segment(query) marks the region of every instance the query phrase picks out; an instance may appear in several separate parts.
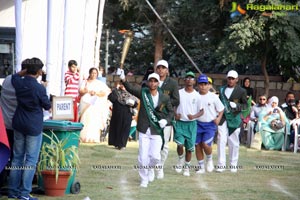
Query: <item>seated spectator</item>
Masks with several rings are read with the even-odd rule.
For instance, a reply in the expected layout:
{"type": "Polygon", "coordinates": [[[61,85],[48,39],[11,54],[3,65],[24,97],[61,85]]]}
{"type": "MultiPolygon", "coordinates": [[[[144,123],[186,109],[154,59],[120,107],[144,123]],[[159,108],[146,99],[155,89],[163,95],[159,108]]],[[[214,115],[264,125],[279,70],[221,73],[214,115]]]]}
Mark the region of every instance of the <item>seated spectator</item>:
{"type": "Polygon", "coordinates": [[[298,116],[298,109],[296,108],[295,99],[295,94],[291,91],[287,93],[285,99],[285,103],[282,104],[281,107],[283,111],[287,117],[290,122],[291,125],[290,130],[290,142],[289,146],[291,150],[294,148],[294,129],[293,125],[292,120],[296,119],[298,116]]]}
{"type": "Polygon", "coordinates": [[[300,115],[300,100],[296,100],[295,105],[296,103],[296,107],[298,112],[297,111],[298,117],[299,119],[300,115]]]}
{"type": "Polygon", "coordinates": [[[295,100],[295,94],[292,92],[288,92],[286,95],[285,99],[285,103],[284,103],[280,106],[283,111],[288,119],[291,120],[295,119],[297,116],[298,111],[296,107],[295,100]]]}
{"type": "MultiPolygon", "coordinates": [[[[290,121],[291,126],[290,137],[289,136],[290,142],[289,149],[292,151],[294,151],[294,141],[296,126],[298,126],[298,135],[299,133],[300,117],[300,100],[296,100],[295,105],[295,106],[297,109],[296,118],[290,121]]],[[[300,141],[298,141],[298,149],[300,149],[300,141]]]]}
{"type": "Polygon", "coordinates": [[[269,150],[280,150],[284,142],[285,125],[289,123],[284,113],[280,107],[278,107],[278,101],[279,103],[278,97],[274,96],[268,101],[270,102],[269,107],[268,109],[262,111],[260,112],[258,120],[260,125],[259,126],[259,131],[261,135],[262,139],[262,142],[265,148],[269,150]]]}
{"type": "Polygon", "coordinates": [[[253,106],[250,114],[250,120],[255,123],[252,123],[254,132],[255,134],[256,130],[257,132],[256,127],[258,120],[259,115],[262,111],[267,109],[268,108],[267,99],[266,95],[260,95],[259,98],[259,100],[257,104],[253,106]]]}
{"type": "Polygon", "coordinates": [[[254,98],[255,100],[253,88],[250,87],[251,83],[250,79],[249,77],[245,77],[243,80],[243,84],[242,87],[246,90],[247,94],[247,99],[251,97],[252,97],[252,106],[253,105],[257,104],[253,101],[254,98]]]}

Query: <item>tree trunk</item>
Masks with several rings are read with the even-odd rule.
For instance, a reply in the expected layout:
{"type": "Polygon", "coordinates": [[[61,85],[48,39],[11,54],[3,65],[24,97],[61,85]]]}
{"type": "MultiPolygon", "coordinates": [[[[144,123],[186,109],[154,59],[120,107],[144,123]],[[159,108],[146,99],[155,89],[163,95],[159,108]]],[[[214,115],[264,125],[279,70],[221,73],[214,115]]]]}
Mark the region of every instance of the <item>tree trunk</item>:
{"type": "MultiPolygon", "coordinates": [[[[157,18],[154,25],[154,43],[155,47],[154,60],[154,64],[156,64],[158,60],[162,59],[163,57],[164,36],[164,34],[163,36],[164,30],[163,32],[164,28],[159,19],[157,18]]],[[[161,16],[162,12],[163,14],[164,6],[164,1],[162,0],[157,0],[156,5],[156,9],[157,13],[161,16]]]]}
{"type": "Polygon", "coordinates": [[[263,73],[265,80],[264,82],[265,86],[265,91],[264,93],[267,97],[269,94],[269,78],[266,67],[267,63],[267,53],[266,51],[262,57],[261,62],[261,69],[263,73]]]}
{"type": "Polygon", "coordinates": [[[154,39],[155,49],[154,60],[155,64],[158,60],[162,59],[163,55],[163,35],[161,30],[156,30],[154,34],[155,34],[154,39]]]}

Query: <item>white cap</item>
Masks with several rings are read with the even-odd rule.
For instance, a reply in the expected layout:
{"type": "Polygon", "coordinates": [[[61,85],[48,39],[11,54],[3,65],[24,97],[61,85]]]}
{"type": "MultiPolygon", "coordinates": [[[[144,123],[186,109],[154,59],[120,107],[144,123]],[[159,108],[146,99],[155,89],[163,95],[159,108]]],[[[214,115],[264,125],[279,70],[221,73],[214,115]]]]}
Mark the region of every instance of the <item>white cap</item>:
{"type": "Polygon", "coordinates": [[[160,80],[160,78],[158,74],[156,73],[152,73],[149,75],[147,80],[151,80],[149,79],[154,78],[158,81],[160,80]]]}
{"type": "Polygon", "coordinates": [[[238,74],[235,70],[231,70],[227,73],[227,77],[238,78],[238,74]]]}
{"type": "Polygon", "coordinates": [[[159,60],[156,65],[156,67],[160,66],[164,66],[164,67],[168,68],[168,62],[165,60],[159,60]]]}

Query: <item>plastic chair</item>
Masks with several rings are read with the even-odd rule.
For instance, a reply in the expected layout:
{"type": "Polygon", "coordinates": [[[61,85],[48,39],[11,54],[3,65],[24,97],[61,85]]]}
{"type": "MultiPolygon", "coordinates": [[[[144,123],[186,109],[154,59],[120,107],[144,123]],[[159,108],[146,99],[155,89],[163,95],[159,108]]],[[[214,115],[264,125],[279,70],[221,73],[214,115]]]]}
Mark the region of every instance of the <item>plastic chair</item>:
{"type": "Polygon", "coordinates": [[[259,122],[255,122],[250,120],[247,124],[247,147],[250,148],[251,146],[252,140],[253,142],[254,134],[256,133],[255,130],[257,126],[258,131],[261,123],[259,122]]]}
{"type": "MultiPolygon", "coordinates": [[[[300,124],[295,125],[297,126],[293,126],[294,128],[294,133],[295,131],[294,138],[294,147],[293,152],[296,153],[297,153],[298,147],[298,138],[300,138],[299,129],[300,124]]],[[[288,135],[287,130],[285,134],[284,144],[282,148],[282,151],[286,151],[287,144],[288,140],[288,137],[289,133],[288,135]]]]}
{"type": "MultiPolygon", "coordinates": [[[[247,135],[247,147],[251,148],[250,147],[254,137],[255,132],[254,128],[255,126],[255,122],[251,121],[250,120],[247,124],[247,130],[248,128],[247,135]]],[[[284,141],[282,147],[282,151],[286,151],[287,140],[288,138],[287,139],[288,131],[289,129],[287,123],[284,128],[285,132],[284,141]]],[[[258,121],[256,124],[258,131],[261,125],[260,121],[259,123],[258,121]]],[[[297,145],[298,143],[298,137],[300,137],[300,135],[298,135],[297,138],[297,145]]],[[[295,142],[294,144],[296,144],[295,142]]],[[[296,151],[297,153],[297,150],[296,151]]]]}
{"type": "Polygon", "coordinates": [[[300,135],[298,131],[299,131],[299,127],[300,125],[298,125],[296,126],[295,127],[294,142],[294,153],[297,153],[299,143],[298,145],[298,140],[299,142],[298,138],[300,138],[300,135]]]}

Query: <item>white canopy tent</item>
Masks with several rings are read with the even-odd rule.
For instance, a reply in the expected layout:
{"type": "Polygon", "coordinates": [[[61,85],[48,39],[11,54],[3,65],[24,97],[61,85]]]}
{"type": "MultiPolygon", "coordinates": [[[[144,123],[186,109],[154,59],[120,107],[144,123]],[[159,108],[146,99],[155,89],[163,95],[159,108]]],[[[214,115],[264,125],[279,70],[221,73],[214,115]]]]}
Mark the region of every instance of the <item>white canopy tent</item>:
{"type": "Polygon", "coordinates": [[[77,61],[83,76],[87,77],[88,71],[91,67],[98,67],[99,59],[99,49],[102,30],[102,17],[105,0],[15,0],[13,5],[12,1],[0,0],[0,26],[12,27],[16,27],[16,69],[20,70],[20,64],[25,58],[38,57],[44,62],[48,82],[47,92],[58,96],[63,94],[64,88],[63,76],[67,69],[67,64],[69,60],[73,59],[77,61]]]}

